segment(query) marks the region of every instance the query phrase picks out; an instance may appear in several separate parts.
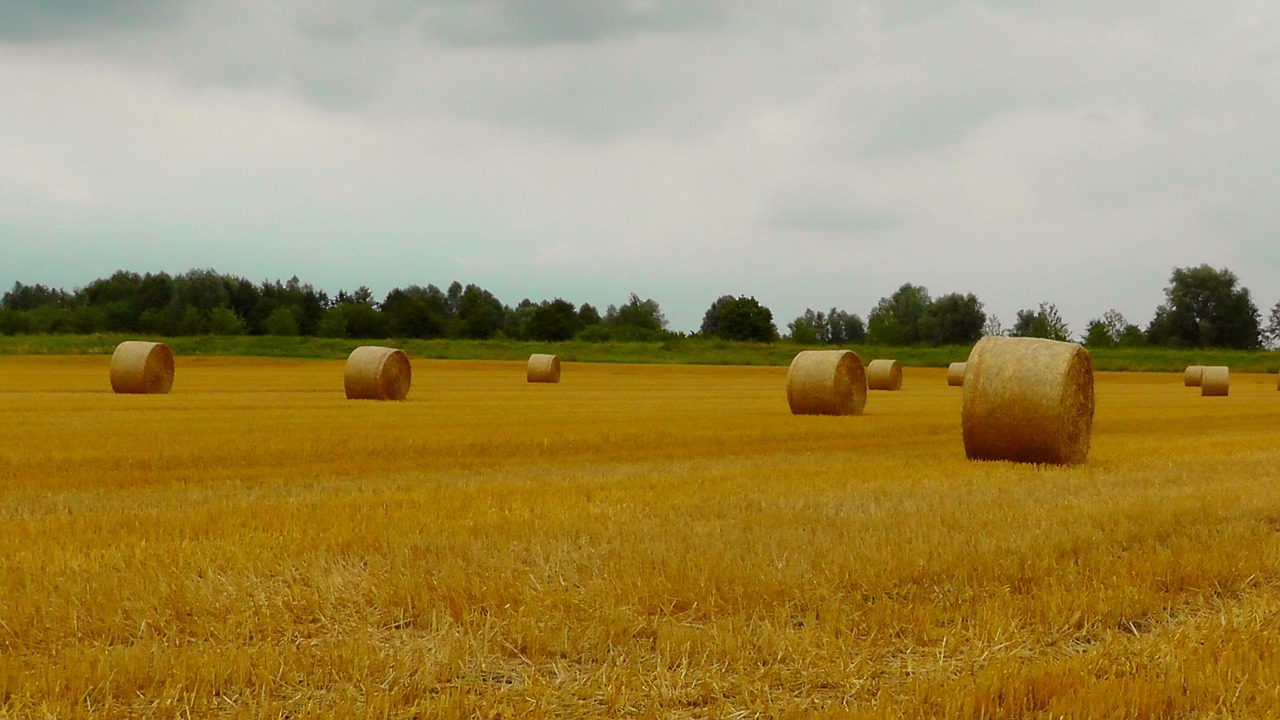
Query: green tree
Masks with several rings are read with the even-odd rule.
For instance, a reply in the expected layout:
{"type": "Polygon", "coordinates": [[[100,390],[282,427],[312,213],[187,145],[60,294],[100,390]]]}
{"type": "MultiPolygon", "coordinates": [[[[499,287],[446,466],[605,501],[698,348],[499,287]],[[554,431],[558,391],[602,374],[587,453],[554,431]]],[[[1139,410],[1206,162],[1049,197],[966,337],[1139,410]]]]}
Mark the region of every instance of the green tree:
{"type": "Polygon", "coordinates": [[[715,332],[718,337],[728,340],[762,342],[766,343],[774,341],[778,335],[771,311],[759,303],[754,297],[740,296],[722,303],[715,332]]]}
{"type": "Polygon", "coordinates": [[[650,299],[641,300],[635,292],[629,295],[627,302],[619,308],[611,305],[606,309],[604,320],[605,324],[617,327],[623,326],[656,332],[664,330],[668,324],[656,300],[650,299]]]}
{"type": "Polygon", "coordinates": [[[545,301],[535,306],[530,315],[526,330],[529,339],[550,342],[569,340],[581,329],[576,308],[573,304],[560,298],[549,301],[545,301]]]}
{"type": "Polygon", "coordinates": [[[880,345],[893,346],[915,345],[924,341],[921,323],[930,304],[929,294],[926,288],[905,283],[890,297],[882,298],[868,316],[867,327],[867,338],[869,342],[880,345]]]}
{"type": "Polygon", "coordinates": [[[264,329],[266,334],[274,336],[290,337],[299,335],[300,327],[293,309],[279,304],[264,321],[264,329]]]}
{"type": "Polygon", "coordinates": [[[504,326],[505,316],[505,308],[499,300],[489,292],[474,284],[468,284],[464,289],[459,300],[457,316],[461,323],[461,332],[466,337],[477,339],[487,339],[492,337],[504,326]]]}
{"type": "MultiPolygon", "coordinates": [[[[208,334],[209,328],[208,316],[200,311],[196,306],[186,306],[181,312],[180,318],[176,325],[176,334],[186,336],[192,336],[208,334]]],[[[175,309],[182,306],[174,305],[175,309]]]]}
{"type": "Polygon", "coordinates": [[[709,307],[705,313],[699,329],[699,334],[705,337],[714,337],[718,336],[721,315],[725,305],[734,301],[733,295],[723,295],[716,299],[709,307]]]}
{"type": "Polygon", "coordinates": [[[233,309],[226,307],[219,307],[210,311],[208,321],[209,333],[213,335],[232,336],[239,336],[248,334],[248,328],[245,322],[233,309]]]}
{"type": "Polygon", "coordinates": [[[595,307],[584,302],[578,309],[578,314],[579,326],[584,328],[590,326],[600,324],[602,320],[600,313],[595,307]]]}
{"type": "Polygon", "coordinates": [[[1011,332],[1013,336],[1051,339],[1061,341],[1068,341],[1070,337],[1070,331],[1068,326],[1061,316],[1055,304],[1041,301],[1037,310],[1022,310],[1017,313],[1015,324],[1011,332]]]}
{"type": "Polygon", "coordinates": [[[1276,348],[1280,343],[1280,301],[1278,301],[1270,310],[1264,331],[1265,339],[1269,347],[1276,348]]]}
{"type": "Polygon", "coordinates": [[[1197,267],[1175,268],[1165,292],[1166,302],[1159,306],[1147,332],[1148,339],[1153,344],[1180,347],[1249,349],[1259,347],[1262,339],[1259,313],[1251,298],[1249,290],[1241,286],[1236,275],[1226,268],[1217,270],[1206,264],[1197,267]]]}
{"type": "Polygon", "coordinates": [[[948,345],[963,345],[972,344],[982,337],[982,331],[986,321],[983,305],[972,293],[965,295],[958,293],[952,293],[938,298],[929,303],[920,322],[920,333],[923,340],[933,346],[948,345]]]}
{"type": "Polygon", "coordinates": [[[403,289],[397,288],[389,292],[381,305],[381,311],[388,323],[390,332],[396,337],[411,338],[435,338],[444,336],[451,320],[445,310],[444,297],[437,287],[431,286],[425,288],[415,285],[411,285],[403,289]]]}

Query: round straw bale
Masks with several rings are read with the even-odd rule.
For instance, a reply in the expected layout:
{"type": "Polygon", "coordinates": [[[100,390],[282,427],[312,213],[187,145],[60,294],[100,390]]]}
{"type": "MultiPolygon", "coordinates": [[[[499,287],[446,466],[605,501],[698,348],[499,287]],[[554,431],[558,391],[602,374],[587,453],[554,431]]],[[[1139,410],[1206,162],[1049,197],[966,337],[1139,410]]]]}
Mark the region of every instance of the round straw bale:
{"type": "Polygon", "coordinates": [[[843,415],[856,415],[861,413],[865,405],[867,389],[864,367],[856,353],[848,350],[807,350],[798,353],[790,365],[787,377],[787,398],[792,414],[843,415]]]}
{"type": "Polygon", "coordinates": [[[527,367],[527,383],[556,383],[560,382],[561,368],[560,361],[556,355],[535,353],[530,356],[527,367]]]}
{"type": "Polygon", "coordinates": [[[1197,387],[1201,386],[1204,366],[1198,365],[1190,365],[1184,369],[1184,387],[1197,387]]]}
{"type": "Polygon", "coordinates": [[[141,341],[124,341],[118,345],[112,356],[110,370],[110,382],[114,393],[131,394],[165,394],[170,392],[174,378],[174,359],[170,350],[165,344],[141,341]]]}
{"type": "Polygon", "coordinates": [[[1227,396],[1229,392],[1229,368],[1225,366],[1204,366],[1200,385],[1202,397],[1217,396],[1227,396]]]}
{"type": "Polygon", "coordinates": [[[877,359],[869,363],[866,367],[868,390],[896,391],[901,389],[902,383],[902,369],[899,361],[888,359],[877,359]]]}
{"type": "Polygon", "coordinates": [[[964,376],[966,368],[966,363],[962,362],[954,362],[949,364],[947,374],[947,382],[948,386],[957,387],[962,387],[964,384],[964,376]]]}
{"type": "Polygon", "coordinates": [[[411,366],[406,354],[398,349],[376,346],[361,346],[353,350],[347,361],[344,377],[345,394],[348,399],[390,400],[404,400],[409,391],[411,382],[411,366]]]}
{"type": "Polygon", "coordinates": [[[1091,356],[1081,345],[1044,339],[995,337],[989,336],[981,339],[973,348],[967,362],[962,407],[962,431],[967,458],[977,460],[1005,460],[1030,463],[1067,464],[1084,462],[1088,454],[1094,410],[1094,389],[1091,356]]]}

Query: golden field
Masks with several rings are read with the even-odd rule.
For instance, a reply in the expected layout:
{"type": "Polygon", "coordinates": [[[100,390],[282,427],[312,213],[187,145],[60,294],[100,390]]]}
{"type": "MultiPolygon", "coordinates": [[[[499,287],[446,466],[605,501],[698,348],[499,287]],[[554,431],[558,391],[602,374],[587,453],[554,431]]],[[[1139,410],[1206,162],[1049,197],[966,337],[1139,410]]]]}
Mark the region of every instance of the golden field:
{"type": "Polygon", "coordinates": [[[1174,374],[1098,374],[1093,446],[1087,465],[1068,469],[966,461],[959,428],[961,389],[946,387],[945,370],[907,369],[901,393],[872,392],[862,417],[793,417],[785,401],[785,369],[566,364],[560,385],[527,385],[522,362],[413,361],[413,389],[402,404],[344,400],[341,362],[179,357],[172,395],[122,396],[109,392],[106,357],[2,357],[0,369],[0,718],[144,717],[397,718],[420,717],[1257,717],[1280,714],[1280,396],[1273,376],[1234,375],[1228,398],[1203,398],[1174,374]]]}

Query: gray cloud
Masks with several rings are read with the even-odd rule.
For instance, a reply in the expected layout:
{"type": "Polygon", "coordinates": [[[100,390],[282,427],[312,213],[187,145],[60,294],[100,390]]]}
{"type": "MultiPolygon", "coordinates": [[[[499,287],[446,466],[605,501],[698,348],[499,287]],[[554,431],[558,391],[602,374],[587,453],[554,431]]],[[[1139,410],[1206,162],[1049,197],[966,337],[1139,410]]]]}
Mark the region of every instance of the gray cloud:
{"type": "Polygon", "coordinates": [[[973,291],[1004,319],[1042,300],[1057,302],[1076,329],[1111,306],[1145,324],[1175,264],[1229,265],[1268,307],[1280,283],[1271,163],[1280,150],[1279,7],[1257,0],[1123,4],[932,0],[912,2],[398,2],[212,0],[200,3],[9,3],[0,8],[0,269],[0,282],[84,283],[125,263],[143,270],[210,266],[251,276],[298,275],[334,285],[476,281],[508,301],[557,295],[606,306],[633,290],[661,301],[677,328],[695,329],[707,304],[725,292],[756,295],[784,323],[808,306],[865,311],[904,282],[923,283],[936,293],[973,291]]]}

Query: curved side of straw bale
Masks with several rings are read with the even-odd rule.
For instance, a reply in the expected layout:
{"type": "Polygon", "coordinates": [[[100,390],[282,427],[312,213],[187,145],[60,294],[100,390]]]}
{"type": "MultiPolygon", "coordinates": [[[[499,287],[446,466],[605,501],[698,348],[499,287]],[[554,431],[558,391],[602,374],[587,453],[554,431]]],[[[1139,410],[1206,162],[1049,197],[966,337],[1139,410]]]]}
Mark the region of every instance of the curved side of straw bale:
{"type": "Polygon", "coordinates": [[[402,400],[406,398],[411,384],[411,366],[406,354],[398,349],[376,346],[361,346],[353,350],[347,361],[344,376],[344,387],[347,399],[390,400],[402,400]]]}
{"type": "Polygon", "coordinates": [[[1184,387],[1197,387],[1201,386],[1204,366],[1198,365],[1192,365],[1185,368],[1184,373],[1184,387]]]}
{"type": "Polygon", "coordinates": [[[1200,385],[1202,397],[1219,396],[1229,396],[1229,368],[1225,366],[1204,366],[1200,385]]]}
{"type": "Polygon", "coordinates": [[[798,353],[790,365],[787,377],[787,398],[791,413],[799,415],[860,415],[865,405],[867,390],[865,369],[856,353],[848,350],[811,350],[798,353]]]}
{"type": "Polygon", "coordinates": [[[175,375],[173,355],[167,346],[160,343],[141,341],[124,341],[117,346],[112,356],[110,370],[110,382],[114,392],[122,394],[165,394],[170,392],[175,375]]]}
{"type": "Polygon", "coordinates": [[[896,391],[901,389],[902,383],[902,367],[898,361],[890,359],[878,359],[870,362],[866,367],[868,390],[896,391]]]}
{"type": "Polygon", "coordinates": [[[557,356],[550,354],[532,354],[528,360],[527,371],[527,383],[559,383],[561,374],[561,365],[557,356]]]}
{"type": "Polygon", "coordinates": [[[964,384],[964,378],[966,367],[966,363],[962,362],[954,362],[949,364],[947,374],[947,385],[953,387],[962,387],[964,384]]]}
{"type": "Polygon", "coordinates": [[[1083,463],[1088,455],[1094,411],[1094,388],[1092,362],[1089,353],[1078,344],[1031,338],[988,337],[980,340],[972,350],[966,365],[962,413],[962,431],[967,458],[974,460],[994,460],[1054,464],[1083,463]]]}

